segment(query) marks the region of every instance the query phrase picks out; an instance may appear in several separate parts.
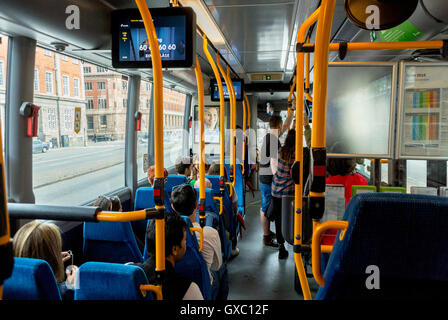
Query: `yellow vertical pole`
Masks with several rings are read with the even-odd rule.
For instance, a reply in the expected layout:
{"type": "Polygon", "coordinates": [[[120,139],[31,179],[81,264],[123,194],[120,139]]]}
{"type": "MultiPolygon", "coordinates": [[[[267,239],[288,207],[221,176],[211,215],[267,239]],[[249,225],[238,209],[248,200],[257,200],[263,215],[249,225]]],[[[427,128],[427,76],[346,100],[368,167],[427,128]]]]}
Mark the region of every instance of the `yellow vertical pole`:
{"type": "Polygon", "coordinates": [[[205,35],[203,35],[203,50],[211,66],[215,76],[218,85],[220,100],[220,162],[220,195],[221,199],[220,204],[220,214],[223,210],[223,203],[222,198],[224,195],[224,183],[225,169],[224,165],[225,153],[225,128],[224,124],[225,120],[224,99],[224,96],[222,82],[218,69],[208,49],[207,43],[207,39],[205,35]]]}
{"type": "MultiPolygon", "coordinates": [[[[297,62],[296,67],[295,87],[296,91],[296,127],[295,162],[294,166],[299,165],[300,174],[299,181],[296,181],[295,185],[294,218],[294,247],[300,249],[302,245],[302,221],[303,217],[302,210],[302,193],[303,188],[302,184],[303,166],[303,110],[303,98],[304,90],[303,85],[304,69],[303,52],[298,51],[296,55],[297,62]]],[[[294,258],[298,274],[305,300],[311,300],[311,295],[303,263],[301,252],[300,250],[294,250],[294,258]]],[[[305,38],[305,34],[308,29],[319,17],[320,7],[300,26],[297,36],[297,43],[302,44],[305,38]]]]}
{"type": "Polygon", "coordinates": [[[230,76],[230,69],[228,65],[227,68],[227,78],[230,85],[229,92],[230,99],[231,103],[231,120],[232,118],[231,125],[231,140],[232,148],[231,146],[233,152],[231,152],[231,167],[232,185],[235,186],[236,181],[235,177],[236,173],[236,121],[236,100],[235,93],[232,80],[230,76]]]}
{"type": "MultiPolygon", "coordinates": [[[[313,224],[314,229],[318,226],[325,209],[325,186],[326,152],[326,100],[327,94],[328,64],[329,46],[332,23],[336,2],[336,0],[324,0],[321,5],[318,20],[315,47],[314,72],[313,109],[313,125],[311,146],[312,158],[312,177],[309,200],[310,204],[310,214],[312,218],[316,223],[313,224]]],[[[312,250],[313,259],[316,254],[315,250],[312,250]]]]}
{"type": "MultiPolygon", "coordinates": [[[[163,78],[161,57],[156,33],[152,17],[145,1],[146,0],[135,0],[143,20],[149,42],[152,60],[154,89],[154,131],[155,135],[154,140],[155,162],[155,177],[154,200],[156,205],[156,209],[164,213],[165,209],[163,199],[164,187],[163,189],[164,173],[163,133],[163,78]]],[[[155,220],[156,244],[156,272],[164,273],[165,267],[165,221],[163,218],[155,220]]]]}
{"type": "MultiPolygon", "coordinates": [[[[251,129],[250,128],[250,121],[251,113],[250,105],[249,101],[245,92],[244,93],[244,99],[246,103],[247,109],[247,128],[251,129]]],[[[247,145],[249,145],[249,136],[246,137],[247,141],[247,145]]]]}
{"type": "MultiPolygon", "coordinates": [[[[225,81],[229,96],[230,110],[230,142],[229,146],[230,148],[231,160],[233,157],[233,151],[234,153],[233,142],[234,132],[232,128],[233,128],[233,112],[232,104],[231,91],[230,87],[231,85],[226,73],[224,71],[220,63],[220,57],[218,53],[216,60],[216,65],[225,81]]],[[[229,174],[232,184],[232,180],[233,176],[229,174]]],[[[233,189],[231,187],[230,189],[230,193],[231,195],[233,189]]],[[[222,123],[221,126],[224,127],[224,123],[222,123]]],[[[224,165],[224,162],[222,162],[222,165],[224,165]]]]}
{"type": "Polygon", "coordinates": [[[196,55],[196,62],[195,71],[197,83],[198,90],[199,118],[199,207],[199,218],[201,227],[205,227],[205,157],[204,134],[204,93],[202,73],[198,59],[196,55]]]}
{"type": "Polygon", "coordinates": [[[290,91],[288,97],[288,116],[290,113],[290,108],[289,104],[291,103],[292,97],[293,92],[296,87],[296,78],[297,78],[295,75],[293,82],[292,87],[291,85],[290,91]]]}
{"type": "Polygon", "coordinates": [[[305,91],[306,89],[305,95],[308,101],[312,102],[313,101],[311,96],[309,92],[310,86],[310,81],[309,77],[310,71],[310,53],[306,53],[305,56],[305,91]]]}

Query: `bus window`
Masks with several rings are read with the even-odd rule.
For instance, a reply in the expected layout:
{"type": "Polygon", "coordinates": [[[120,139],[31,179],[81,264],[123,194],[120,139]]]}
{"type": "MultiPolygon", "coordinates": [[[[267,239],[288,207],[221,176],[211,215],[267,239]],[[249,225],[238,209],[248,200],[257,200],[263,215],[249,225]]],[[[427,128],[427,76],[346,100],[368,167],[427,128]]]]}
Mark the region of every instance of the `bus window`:
{"type": "Polygon", "coordinates": [[[124,159],[128,81],[126,76],[103,67],[84,62],[37,46],[36,51],[35,70],[34,103],[40,107],[38,137],[33,138],[33,187],[37,204],[75,205],[84,204],[102,194],[114,191],[124,186],[124,159]],[[81,108],[81,124],[79,132],[75,132],[75,108],[81,108]]]}
{"type": "Polygon", "coordinates": [[[413,186],[419,186],[426,187],[427,175],[427,160],[406,160],[406,179],[407,193],[410,193],[410,188],[413,186]]]}
{"type": "Polygon", "coordinates": [[[141,123],[141,130],[137,134],[137,165],[138,167],[137,172],[137,176],[138,180],[146,178],[146,172],[144,169],[143,159],[145,154],[149,154],[148,153],[149,127],[152,126],[149,121],[151,120],[149,116],[151,104],[151,99],[152,83],[142,80],[140,88],[140,101],[139,110],[142,114],[141,123]]]}
{"type": "Polygon", "coordinates": [[[164,142],[164,166],[167,168],[174,166],[176,159],[183,155],[183,127],[185,112],[186,95],[182,93],[167,88],[163,88],[163,105],[164,113],[163,111],[164,130],[163,134],[164,142]]]}
{"type": "Polygon", "coordinates": [[[0,112],[2,141],[3,148],[5,148],[5,119],[6,115],[5,110],[6,82],[7,68],[8,42],[8,36],[0,34],[0,112]]]}

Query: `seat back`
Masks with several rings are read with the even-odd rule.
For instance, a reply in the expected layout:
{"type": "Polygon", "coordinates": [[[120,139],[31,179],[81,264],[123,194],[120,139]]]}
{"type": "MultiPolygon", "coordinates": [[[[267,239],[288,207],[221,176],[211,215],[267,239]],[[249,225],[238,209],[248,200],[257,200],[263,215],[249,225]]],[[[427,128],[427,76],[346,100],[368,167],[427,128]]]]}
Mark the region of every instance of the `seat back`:
{"type": "MultiPolygon", "coordinates": [[[[213,190],[206,187],[205,192],[205,198],[206,206],[205,210],[207,211],[206,216],[206,225],[217,229],[220,236],[221,244],[221,249],[224,257],[227,258],[228,253],[229,249],[229,244],[227,241],[226,232],[223,216],[219,214],[219,210],[213,198],[213,190]]],[[[197,194],[199,199],[199,190],[200,189],[196,188],[197,194]]],[[[197,221],[199,221],[199,216],[197,213],[197,221]]]]}
{"type": "Polygon", "coordinates": [[[146,300],[153,299],[152,292],[148,292],[145,298],[140,290],[140,285],[149,284],[146,276],[142,268],[132,265],[125,265],[117,263],[91,262],[86,262],[78,269],[78,285],[75,291],[75,300],[146,300]]]}
{"type": "Polygon", "coordinates": [[[168,175],[167,180],[164,185],[165,201],[166,210],[169,212],[172,212],[171,204],[170,199],[172,191],[176,186],[187,183],[187,179],[184,175],[180,175],[170,174],[172,175],[168,175]]]}
{"type": "Polygon", "coordinates": [[[338,235],[324,275],[325,286],[319,289],[316,298],[321,299],[423,299],[440,298],[441,294],[445,295],[448,288],[448,233],[448,199],[443,197],[408,194],[369,193],[355,195],[348,205],[343,219],[350,223],[342,242],[338,235]],[[373,279],[367,279],[371,273],[369,266],[379,270],[380,290],[368,289],[366,283],[373,279]]]}
{"type": "MultiPolygon", "coordinates": [[[[238,197],[237,202],[238,209],[242,214],[244,217],[245,208],[245,197],[244,192],[245,184],[240,163],[238,159],[236,159],[235,178],[235,186],[234,186],[236,193],[238,197]]],[[[227,172],[227,173],[230,178],[230,159],[225,159],[225,165],[227,172]]]]}
{"type": "Polygon", "coordinates": [[[16,258],[14,260],[14,264],[11,277],[5,280],[3,292],[3,299],[8,300],[61,300],[61,295],[53,272],[49,264],[45,261],[40,259],[24,258],[16,258]]]}
{"type": "MultiPolygon", "coordinates": [[[[231,199],[229,195],[228,189],[226,186],[225,190],[225,194],[223,200],[223,206],[229,218],[229,225],[227,229],[229,232],[234,229],[234,215],[232,203],[231,199]]],[[[214,196],[219,196],[220,192],[220,185],[219,180],[220,176],[218,175],[206,175],[206,178],[209,179],[212,184],[212,192],[214,196]]]]}
{"type": "Polygon", "coordinates": [[[84,222],[83,243],[83,254],[86,261],[115,262],[115,263],[142,262],[143,258],[139,248],[138,247],[132,227],[130,222],[84,222]]]}

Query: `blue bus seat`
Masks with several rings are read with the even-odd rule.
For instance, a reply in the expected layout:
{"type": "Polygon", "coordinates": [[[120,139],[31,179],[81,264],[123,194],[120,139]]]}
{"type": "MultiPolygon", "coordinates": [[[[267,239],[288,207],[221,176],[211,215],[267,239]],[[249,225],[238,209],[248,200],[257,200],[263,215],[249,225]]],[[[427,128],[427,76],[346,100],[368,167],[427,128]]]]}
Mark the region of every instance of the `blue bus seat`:
{"type": "Polygon", "coordinates": [[[182,216],[187,223],[187,247],[185,255],[181,260],[177,262],[175,266],[175,270],[181,274],[188,277],[198,285],[201,290],[203,296],[205,300],[211,300],[212,294],[212,290],[210,281],[210,277],[207,266],[202,256],[199,252],[199,245],[195,235],[190,232],[189,228],[194,227],[193,226],[189,218],[185,216],[182,216]]]}
{"type": "Polygon", "coordinates": [[[325,284],[318,292],[316,298],[321,300],[354,299],[436,299],[446,295],[448,288],[448,232],[448,198],[413,194],[367,193],[354,195],[347,207],[343,220],[348,221],[349,225],[342,242],[337,237],[324,274],[325,284]],[[366,283],[370,274],[367,270],[367,266],[377,266],[379,271],[380,290],[367,289],[366,283]]]}
{"type": "Polygon", "coordinates": [[[140,250],[137,244],[135,236],[130,222],[84,222],[83,241],[83,255],[86,261],[114,262],[116,263],[139,262],[143,262],[143,258],[140,250]]]}
{"type": "MultiPolygon", "coordinates": [[[[233,229],[234,215],[232,202],[229,193],[227,186],[225,189],[225,194],[223,198],[223,206],[229,218],[229,226],[228,231],[234,230],[233,229]]],[[[214,196],[219,196],[220,192],[220,185],[219,180],[220,176],[218,175],[206,175],[206,178],[209,179],[212,184],[213,197],[214,196]]],[[[218,205],[217,203],[217,208],[219,208],[218,205]]]]}
{"type": "Polygon", "coordinates": [[[49,264],[45,261],[40,259],[24,258],[15,257],[13,269],[11,277],[5,280],[3,291],[3,300],[62,300],[61,295],[53,272],[49,264]]]}
{"type": "MultiPolygon", "coordinates": [[[[242,214],[244,217],[245,211],[245,199],[244,192],[245,184],[244,180],[240,163],[238,159],[236,159],[235,178],[235,186],[234,186],[236,193],[238,197],[237,202],[238,209],[242,214]]],[[[225,165],[227,172],[228,176],[230,176],[230,159],[225,159],[225,165]]]]}
{"type": "Polygon", "coordinates": [[[142,268],[134,265],[127,265],[116,263],[92,262],[86,262],[78,269],[78,283],[74,293],[75,300],[150,300],[154,298],[152,292],[147,292],[146,297],[144,297],[140,290],[140,285],[149,284],[146,276],[142,268]]]}
{"type": "MultiPolygon", "coordinates": [[[[209,225],[209,222],[207,220],[209,215],[214,217],[213,219],[217,221],[218,226],[214,228],[218,230],[220,237],[222,254],[225,260],[230,257],[231,250],[229,244],[227,240],[226,231],[223,218],[219,213],[219,210],[217,204],[213,198],[213,190],[206,187],[205,192],[205,196],[206,206],[205,210],[207,211],[206,216],[206,225],[209,225]]],[[[199,190],[200,189],[196,188],[197,194],[198,199],[199,197],[199,190]]],[[[199,221],[199,214],[197,214],[196,220],[199,221]]]]}
{"type": "Polygon", "coordinates": [[[171,174],[169,175],[168,175],[167,179],[164,185],[165,203],[166,209],[168,212],[172,212],[171,204],[170,199],[172,191],[176,186],[187,183],[187,178],[183,175],[171,174]]]}

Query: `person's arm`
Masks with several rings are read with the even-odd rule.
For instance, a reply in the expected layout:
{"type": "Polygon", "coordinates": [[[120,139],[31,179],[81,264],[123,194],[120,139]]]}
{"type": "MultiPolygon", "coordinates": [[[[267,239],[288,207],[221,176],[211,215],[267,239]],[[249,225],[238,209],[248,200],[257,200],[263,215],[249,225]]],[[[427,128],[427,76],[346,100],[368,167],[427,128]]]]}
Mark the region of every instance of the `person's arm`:
{"type": "Polygon", "coordinates": [[[273,175],[275,175],[275,174],[277,170],[278,163],[278,159],[275,157],[271,157],[270,161],[270,165],[271,169],[273,175]]]}
{"type": "Polygon", "coordinates": [[[213,250],[213,257],[212,262],[210,266],[211,269],[217,271],[219,270],[222,264],[222,258],[221,243],[218,231],[212,228],[211,227],[212,230],[209,237],[208,238],[210,245],[213,250]]]}
{"type": "Polygon", "coordinates": [[[190,285],[183,298],[183,300],[204,300],[204,299],[199,287],[198,286],[195,282],[192,282],[190,285]]]}
{"type": "Polygon", "coordinates": [[[291,124],[295,114],[295,100],[293,100],[291,106],[290,111],[279,133],[278,137],[281,137],[285,131],[289,130],[291,126],[291,124]]]}
{"type": "Polygon", "coordinates": [[[307,147],[311,148],[311,128],[309,124],[309,120],[308,116],[306,112],[304,112],[303,117],[304,134],[307,147]]]}

